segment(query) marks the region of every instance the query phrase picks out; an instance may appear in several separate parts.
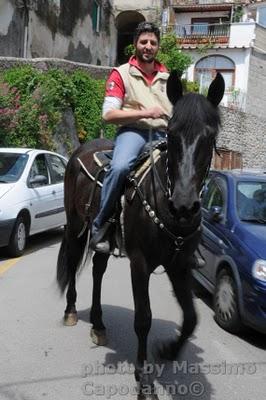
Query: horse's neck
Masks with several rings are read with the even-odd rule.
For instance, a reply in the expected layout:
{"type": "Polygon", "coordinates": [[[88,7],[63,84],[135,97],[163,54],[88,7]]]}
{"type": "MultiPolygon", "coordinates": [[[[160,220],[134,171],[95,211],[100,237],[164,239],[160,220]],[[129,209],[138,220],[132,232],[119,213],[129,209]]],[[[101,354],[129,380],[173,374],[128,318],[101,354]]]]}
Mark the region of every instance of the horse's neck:
{"type": "Polygon", "coordinates": [[[143,186],[145,198],[153,204],[151,205],[155,205],[155,198],[160,202],[160,206],[165,205],[168,201],[166,194],[167,194],[167,153],[162,151],[161,156],[154,166],[151,169],[148,175],[146,180],[146,184],[143,186]],[[155,184],[155,190],[153,189],[155,184]]]}

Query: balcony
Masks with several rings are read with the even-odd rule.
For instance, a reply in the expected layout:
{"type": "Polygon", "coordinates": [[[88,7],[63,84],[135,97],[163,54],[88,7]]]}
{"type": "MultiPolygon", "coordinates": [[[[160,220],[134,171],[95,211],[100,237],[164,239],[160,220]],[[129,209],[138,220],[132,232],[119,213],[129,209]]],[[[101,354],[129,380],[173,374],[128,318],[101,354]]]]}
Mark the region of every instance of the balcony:
{"type": "Polygon", "coordinates": [[[195,11],[195,12],[200,11],[204,11],[202,12],[209,10],[215,11],[220,10],[231,10],[233,5],[233,4],[237,3],[237,0],[228,0],[230,1],[224,0],[183,0],[185,1],[179,0],[172,0],[170,5],[174,8],[173,9],[179,12],[186,12],[186,11],[190,12],[195,11]]]}
{"type": "Polygon", "coordinates": [[[177,43],[182,46],[185,45],[213,44],[228,44],[230,36],[230,23],[226,24],[210,24],[178,25],[172,26],[168,25],[165,31],[165,28],[163,33],[174,33],[177,37],[177,43]]]}
{"type": "Polygon", "coordinates": [[[250,47],[255,36],[255,22],[246,22],[242,23],[228,23],[210,24],[206,23],[202,24],[184,24],[166,25],[162,26],[162,34],[173,33],[177,36],[177,44],[181,47],[196,47],[200,45],[208,44],[216,46],[225,46],[241,48],[242,47],[250,47]]]}
{"type": "MultiPolygon", "coordinates": [[[[230,0],[172,0],[171,5],[174,6],[181,6],[196,5],[201,4],[199,5],[206,4],[224,4],[228,3],[232,4],[233,2],[233,0],[232,1],[230,0]]],[[[234,0],[234,2],[237,3],[237,2],[238,1],[234,0]]],[[[240,3],[240,0],[239,1],[240,3]]]]}

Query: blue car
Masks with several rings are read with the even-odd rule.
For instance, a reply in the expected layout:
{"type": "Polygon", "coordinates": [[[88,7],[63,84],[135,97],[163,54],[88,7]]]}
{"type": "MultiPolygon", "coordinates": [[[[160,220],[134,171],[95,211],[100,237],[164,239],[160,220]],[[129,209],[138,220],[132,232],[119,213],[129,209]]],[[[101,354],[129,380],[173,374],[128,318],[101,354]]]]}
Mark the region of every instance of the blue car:
{"type": "Polygon", "coordinates": [[[205,186],[202,197],[203,233],[198,255],[200,263],[205,265],[193,272],[197,281],[213,294],[215,318],[216,322],[224,329],[232,333],[238,333],[244,325],[248,325],[263,333],[266,333],[266,173],[260,172],[248,172],[232,170],[233,171],[212,171],[205,186]]]}

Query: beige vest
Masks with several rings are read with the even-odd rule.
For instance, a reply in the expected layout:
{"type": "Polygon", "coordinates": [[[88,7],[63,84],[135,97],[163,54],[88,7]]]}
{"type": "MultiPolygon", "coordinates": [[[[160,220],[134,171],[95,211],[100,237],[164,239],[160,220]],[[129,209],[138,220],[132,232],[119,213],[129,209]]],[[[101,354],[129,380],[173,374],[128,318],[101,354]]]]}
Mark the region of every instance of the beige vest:
{"type": "MultiPolygon", "coordinates": [[[[157,72],[157,73],[150,87],[139,70],[134,66],[127,63],[115,69],[121,74],[125,89],[125,95],[122,110],[127,110],[147,108],[159,106],[164,110],[166,115],[170,117],[172,110],[172,105],[169,100],[166,93],[166,85],[169,74],[168,72],[157,72]]],[[[165,130],[168,123],[166,119],[162,118],[155,119],[149,118],[144,118],[130,124],[131,127],[136,127],[142,129],[147,129],[151,128],[161,130],[165,130]]]]}

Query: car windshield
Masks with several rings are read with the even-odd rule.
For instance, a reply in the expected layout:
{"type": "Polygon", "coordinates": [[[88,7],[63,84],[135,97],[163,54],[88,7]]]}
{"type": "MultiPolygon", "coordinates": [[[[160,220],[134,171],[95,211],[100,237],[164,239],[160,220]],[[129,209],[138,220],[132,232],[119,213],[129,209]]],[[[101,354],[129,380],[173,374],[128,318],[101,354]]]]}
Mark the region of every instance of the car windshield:
{"type": "Polygon", "coordinates": [[[237,185],[237,210],[239,218],[243,221],[253,222],[257,223],[266,224],[266,182],[260,181],[254,181],[250,182],[240,181],[237,185]]]}
{"type": "Polygon", "coordinates": [[[28,154],[10,153],[1,153],[0,151],[0,183],[9,183],[16,182],[20,177],[23,172],[24,169],[28,158],[28,154]]]}

